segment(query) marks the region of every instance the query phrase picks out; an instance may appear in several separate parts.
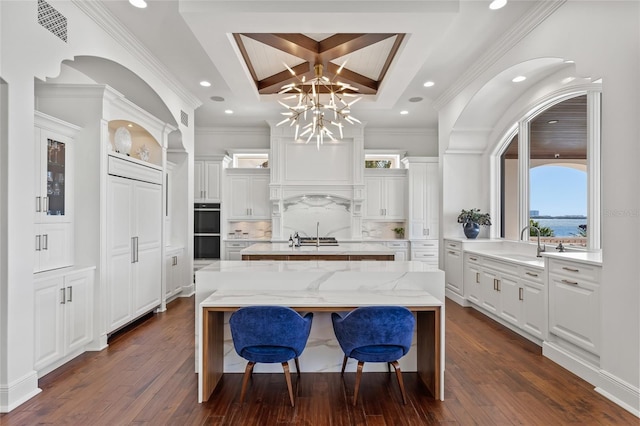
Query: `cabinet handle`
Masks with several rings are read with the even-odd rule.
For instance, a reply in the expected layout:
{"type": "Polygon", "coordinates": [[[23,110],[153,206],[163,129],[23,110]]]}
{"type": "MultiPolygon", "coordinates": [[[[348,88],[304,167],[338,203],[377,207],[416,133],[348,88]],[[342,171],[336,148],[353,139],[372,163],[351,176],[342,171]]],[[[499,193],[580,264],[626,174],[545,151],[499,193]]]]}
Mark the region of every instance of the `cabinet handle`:
{"type": "Polygon", "coordinates": [[[476,272],[476,283],[479,283],[479,272],[476,272]]]}
{"type": "Polygon", "coordinates": [[[66,288],[62,287],[64,288],[61,288],[62,293],[61,304],[66,304],[66,288]]]}
{"type": "Polygon", "coordinates": [[[41,235],[36,235],[36,245],[35,250],[37,251],[41,251],[41,235]]]}
{"type": "Polygon", "coordinates": [[[579,272],[579,269],[577,269],[566,267],[562,267],[562,269],[567,271],[574,272],[579,272]]]}
{"type": "Polygon", "coordinates": [[[498,279],[497,282],[497,291],[500,292],[501,290],[501,280],[498,279]]]}
{"type": "Polygon", "coordinates": [[[67,302],[72,302],[72,286],[69,286],[67,287],[68,291],[68,297],[67,302]]]}
{"type": "Polygon", "coordinates": [[[497,281],[494,277],[493,282],[494,285],[493,286],[494,291],[496,290],[497,286],[497,281]]]}
{"type": "Polygon", "coordinates": [[[41,212],[42,210],[41,201],[41,197],[39,196],[38,196],[34,198],[36,198],[36,212],[41,212]]]}
{"type": "Polygon", "coordinates": [[[538,277],[538,274],[535,274],[527,271],[526,274],[527,275],[534,277],[538,277]]]}
{"type": "Polygon", "coordinates": [[[473,261],[477,261],[477,258],[473,257],[469,257],[469,259],[473,261]]]}
{"type": "Polygon", "coordinates": [[[567,284],[574,285],[578,285],[578,282],[566,280],[567,279],[562,279],[561,282],[567,284]]]}
{"type": "Polygon", "coordinates": [[[519,300],[523,301],[521,300],[523,300],[523,289],[521,286],[519,289],[519,300]]]}
{"type": "Polygon", "coordinates": [[[135,262],[138,263],[139,261],[139,237],[135,237],[135,262]]]}
{"type": "Polygon", "coordinates": [[[448,251],[449,254],[455,255],[457,253],[453,251],[448,251]]]}
{"type": "Polygon", "coordinates": [[[42,236],[43,238],[42,250],[48,250],[48,234],[45,234],[42,236]]]}
{"type": "Polygon", "coordinates": [[[207,191],[205,190],[203,190],[205,200],[207,197],[207,191]]]}
{"type": "Polygon", "coordinates": [[[43,212],[48,212],[49,208],[49,197],[44,197],[42,198],[44,206],[42,209],[43,212]]]}
{"type": "Polygon", "coordinates": [[[173,261],[172,266],[176,266],[178,263],[178,261],[177,256],[174,256],[172,257],[173,261]]]}
{"type": "Polygon", "coordinates": [[[135,263],[136,259],[135,261],[135,237],[131,237],[131,263],[135,263]]]}

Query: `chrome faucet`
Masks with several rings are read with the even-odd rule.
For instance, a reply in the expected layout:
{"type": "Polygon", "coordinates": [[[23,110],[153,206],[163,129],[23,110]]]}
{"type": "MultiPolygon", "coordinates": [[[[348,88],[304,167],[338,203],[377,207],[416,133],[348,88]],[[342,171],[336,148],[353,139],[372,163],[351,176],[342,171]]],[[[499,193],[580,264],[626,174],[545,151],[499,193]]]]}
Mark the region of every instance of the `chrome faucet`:
{"type": "Polygon", "coordinates": [[[542,257],[540,253],[545,251],[545,248],[543,244],[541,247],[540,240],[540,229],[532,225],[528,225],[523,228],[521,232],[520,239],[523,240],[525,230],[529,228],[533,229],[536,231],[537,235],[537,257],[542,257]]]}
{"type": "Polygon", "coordinates": [[[316,247],[320,247],[319,232],[319,220],[317,223],[316,241],[316,247]]]}

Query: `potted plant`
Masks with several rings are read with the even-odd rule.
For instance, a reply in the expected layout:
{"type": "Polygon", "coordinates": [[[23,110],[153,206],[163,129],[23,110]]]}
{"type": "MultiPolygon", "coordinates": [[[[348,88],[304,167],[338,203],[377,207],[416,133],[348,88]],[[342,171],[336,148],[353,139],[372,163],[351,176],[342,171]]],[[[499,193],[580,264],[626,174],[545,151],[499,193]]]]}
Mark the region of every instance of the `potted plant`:
{"type": "Polygon", "coordinates": [[[402,227],[397,227],[392,229],[395,233],[397,238],[401,239],[404,238],[405,232],[404,228],[402,227]]]}
{"type": "Polygon", "coordinates": [[[475,239],[479,233],[479,226],[491,226],[491,219],[489,213],[481,213],[479,209],[472,208],[468,210],[462,209],[456,221],[463,224],[463,229],[466,237],[470,239],[475,239]]]}

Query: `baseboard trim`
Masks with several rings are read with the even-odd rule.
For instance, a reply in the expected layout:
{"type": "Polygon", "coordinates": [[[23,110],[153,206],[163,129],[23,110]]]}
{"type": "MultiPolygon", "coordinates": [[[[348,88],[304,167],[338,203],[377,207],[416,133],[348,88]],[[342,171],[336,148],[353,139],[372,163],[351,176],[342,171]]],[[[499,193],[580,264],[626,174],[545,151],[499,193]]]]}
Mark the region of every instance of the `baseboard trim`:
{"type": "Polygon", "coordinates": [[[6,385],[0,384],[0,413],[7,413],[14,409],[41,392],[41,390],[38,386],[38,379],[36,371],[33,371],[10,384],[6,385]]]}
{"type": "Polygon", "coordinates": [[[594,386],[598,386],[600,379],[600,371],[598,367],[588,363],[561,347],[552,342],[545,341],[543,344],[543,355],[594,386]]]}
{"type": "Polygon", "coordinates": [[[595,391],[607,398],[636,416],[640,418],[640,389],[604,370],[600,370],[600,385],[595,387],[595,391]]]}
{"type": "Polygon", "coordinates": [[[458,304],[464,307],[470,306],[466,298],[465,298],[454,292],[449,289],[445,288],[445,296],[458,304]]]}
{"type": "Polygon", "coordinates": [[[182,287],[182,291],[183,292],[179,293],[178,297],[190,297],[195,294],[195,286],[192,282],[192,284],[185,286],[182,287]]]}

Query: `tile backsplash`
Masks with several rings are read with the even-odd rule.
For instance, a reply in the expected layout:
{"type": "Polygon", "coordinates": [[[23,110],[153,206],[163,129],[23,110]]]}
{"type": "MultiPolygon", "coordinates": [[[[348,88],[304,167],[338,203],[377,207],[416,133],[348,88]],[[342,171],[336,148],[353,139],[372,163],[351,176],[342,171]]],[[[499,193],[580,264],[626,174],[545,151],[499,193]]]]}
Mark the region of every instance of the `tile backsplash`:
{"type": "Polygon", "coordinates": [[[272,225],[270,221],[249,222],[247,221],[240,221],[236,222],[229,222],[228,233],[222,237],[225,239],[234,239],[238,238],[257,239],[270,239],[272,234],[272,225]],[[235,230],[239,231],[240,236],[237,236],[235,230]]]}

